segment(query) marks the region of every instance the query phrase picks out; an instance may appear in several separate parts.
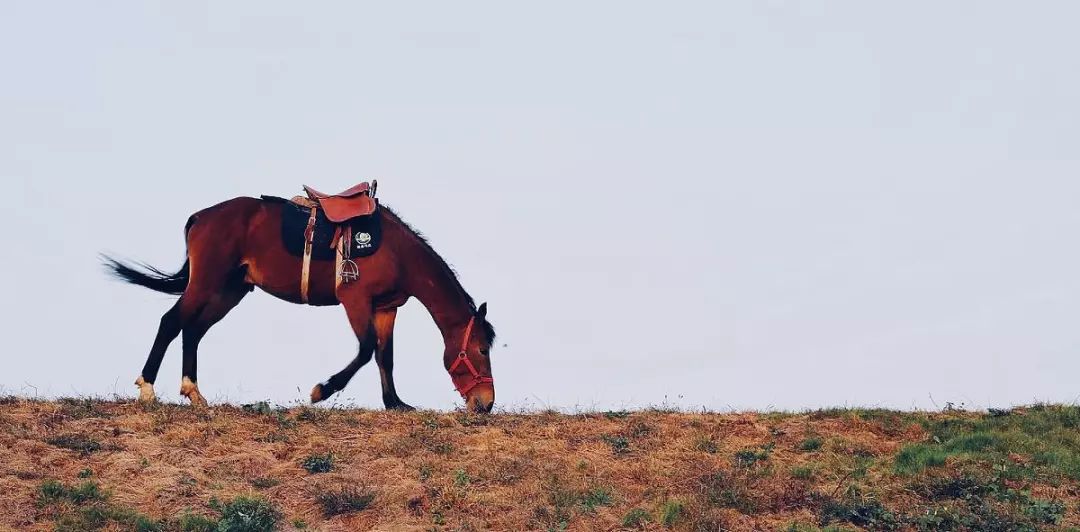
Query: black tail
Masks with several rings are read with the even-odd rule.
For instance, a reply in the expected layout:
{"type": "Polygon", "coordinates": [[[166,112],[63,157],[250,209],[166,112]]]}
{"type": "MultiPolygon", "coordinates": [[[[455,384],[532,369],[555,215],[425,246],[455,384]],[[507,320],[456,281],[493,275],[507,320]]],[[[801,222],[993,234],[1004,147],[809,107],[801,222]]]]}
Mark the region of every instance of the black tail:
{"type": "MultiPolygon", "coordinates": [[[[139,263],[138,267],[146,271],[140,271],[137,267],[128,265],[106,256],[102,255],[107,270],[118,278],[130,283],[148,288],[152,290],[168,294],[182,295],[189,283],[190,271],[190,261],[186,259],[180,270],[174,274],[169,274],[143,263],[139,263]]],[[[184,230],[185,241],[191,228],[195,223],[197,216],[193,215],[187,220],[184,230]]]]}
{"type": "Polygon", "coordinates": [[[179,295],[183,293],[188,285],[190,265],[187,260],[176,274],[168,274],[146,264],[138,264],[141,270],[107,257],[103,257],[106,263],[106,267],[115,276],[127,282],[148,288],[152,290],[168,294],[179,295]]]}

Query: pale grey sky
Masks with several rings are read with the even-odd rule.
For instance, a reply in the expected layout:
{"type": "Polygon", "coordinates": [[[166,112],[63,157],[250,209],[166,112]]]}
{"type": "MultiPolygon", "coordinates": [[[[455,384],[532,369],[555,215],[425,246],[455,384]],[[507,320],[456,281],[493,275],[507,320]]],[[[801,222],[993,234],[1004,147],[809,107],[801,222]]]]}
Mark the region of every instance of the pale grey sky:
{"type": "MultiPolygon", "coordinates": [[[[492,355],[499,407],[629,408],[660,404],[718,409],[809,408],[844,404],[927,409],[950,402],[978,407],[1079,399],[1080,217],[1079,5],[1074,2],[568,2],[523,3],[69,2],[0,3],[0,178],[7,192],[3,210],[2,391],[45,396],[120,393],[129,397],[169,297],[107,279],[95,254],[106,251],[173,270],[183,261],[182,226],[190,213],[233,196],[299,194],[301,183],[332,190],[376,178],[380,197],[431,238],[477,301],[487,301],[501,342],[492,355]]],[[[311,386],[345,366],[356,344],[341,309],[293,306],[258,291],[208,334],[199,355],[200,386],[211,401],[305,400],[311,386]]],[[[412,300],[398,317],[396,377],[401,397],[415,406],[444,409],[461,403],[440,363],[441,338],[423,307],[412,300]]],[[[381,408],[377,369],[371,363],[339,397],[339,402],[381,408]]],[[[163,400],[179,400],[180,342],[168,352],[157,385],[163,400]]]]}

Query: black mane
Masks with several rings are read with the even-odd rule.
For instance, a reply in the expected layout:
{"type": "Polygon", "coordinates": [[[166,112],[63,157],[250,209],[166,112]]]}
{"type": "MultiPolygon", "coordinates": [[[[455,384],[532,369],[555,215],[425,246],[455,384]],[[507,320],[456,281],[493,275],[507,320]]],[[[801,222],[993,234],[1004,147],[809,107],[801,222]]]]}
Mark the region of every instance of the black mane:
{"type": "MultiPolygon", "coordinates": [[[[465,290],[460,281],[457,273],[431,245],[427,238],[418,230],[413,227],[407,222],[396,212],[388,206],[380,202],[379,205],[380,209],[384,209],[395,221],[399,223],[416,238],[427,251],[434,257],[469,305],[471,314],[476,314],[477,308],[476,303],[470,294],[465,290]]],[[[485,318],[482,322],[488,345],[493,345],[496,334],[493,325],[485,318]]]]}

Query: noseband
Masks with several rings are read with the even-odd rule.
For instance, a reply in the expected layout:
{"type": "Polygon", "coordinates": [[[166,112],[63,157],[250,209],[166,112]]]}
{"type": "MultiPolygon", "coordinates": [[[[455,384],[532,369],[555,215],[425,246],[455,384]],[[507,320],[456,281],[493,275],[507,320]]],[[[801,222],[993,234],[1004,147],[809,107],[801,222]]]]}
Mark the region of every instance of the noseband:
{"type": "Polygon", "coordinates": [[[465,332],[461,349],[456,359],[448,370],[451,376],[457,390],[465,398],[467,393],[480,384],[493,384],[493,377],[481,375],[476,369],[467,356],[467,347],[475,321],[475,316],[469,319],[465,332]],[[468,383],[458,383],[464,380],[454,377],[455,370],[461,365],[465,365],[470,373],[468,383]]]}

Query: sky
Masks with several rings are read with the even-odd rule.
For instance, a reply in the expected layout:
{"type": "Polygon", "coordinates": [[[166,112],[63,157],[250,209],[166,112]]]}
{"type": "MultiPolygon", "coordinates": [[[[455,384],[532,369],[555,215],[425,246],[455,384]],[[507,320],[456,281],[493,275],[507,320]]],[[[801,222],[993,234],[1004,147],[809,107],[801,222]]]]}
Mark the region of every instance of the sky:
{"type": "MultiPolygon", "coordinates": [[[[4,187],[0,392],[39,397],[117,395],[130,400],[160,319],[174,298],[112,280],[101,267],[99,252],[175,270],[184,260],[183,226],[189,214],[235,196],[297,195],[303,184],[330,191],[377,178],[379,198],[427,235],[477,302],[486,301],[499,338],[492,355],[497,408],[583,410],[670,407],[721,411],[864,406],[907,409],[982,408],[1080,400],[1080,254],[1076,238],[1080,231],[1080,37],[1076,2],[825,2],[798,2],[297,3],[293,2],[5,2],[0,5],[0,181],[4,187]]],[[[200,348],[198,384],[210,402],[304,404],[312,386],[346,366],[357,344],[341,308],[296,306],[256,291],[208,334],[200,348]]],[[[414,299],[399,311],[395,340],[397,390],[414,407],[448,410],[462,405],[441,363],[442,339],[425,309],[414,299]]],[[[377,368],[371,362],[330,404],[382,408],[377,368]]],[[[180,341],[167,352],[156,387],[162,401],[180,401],[180,341]]]]}

